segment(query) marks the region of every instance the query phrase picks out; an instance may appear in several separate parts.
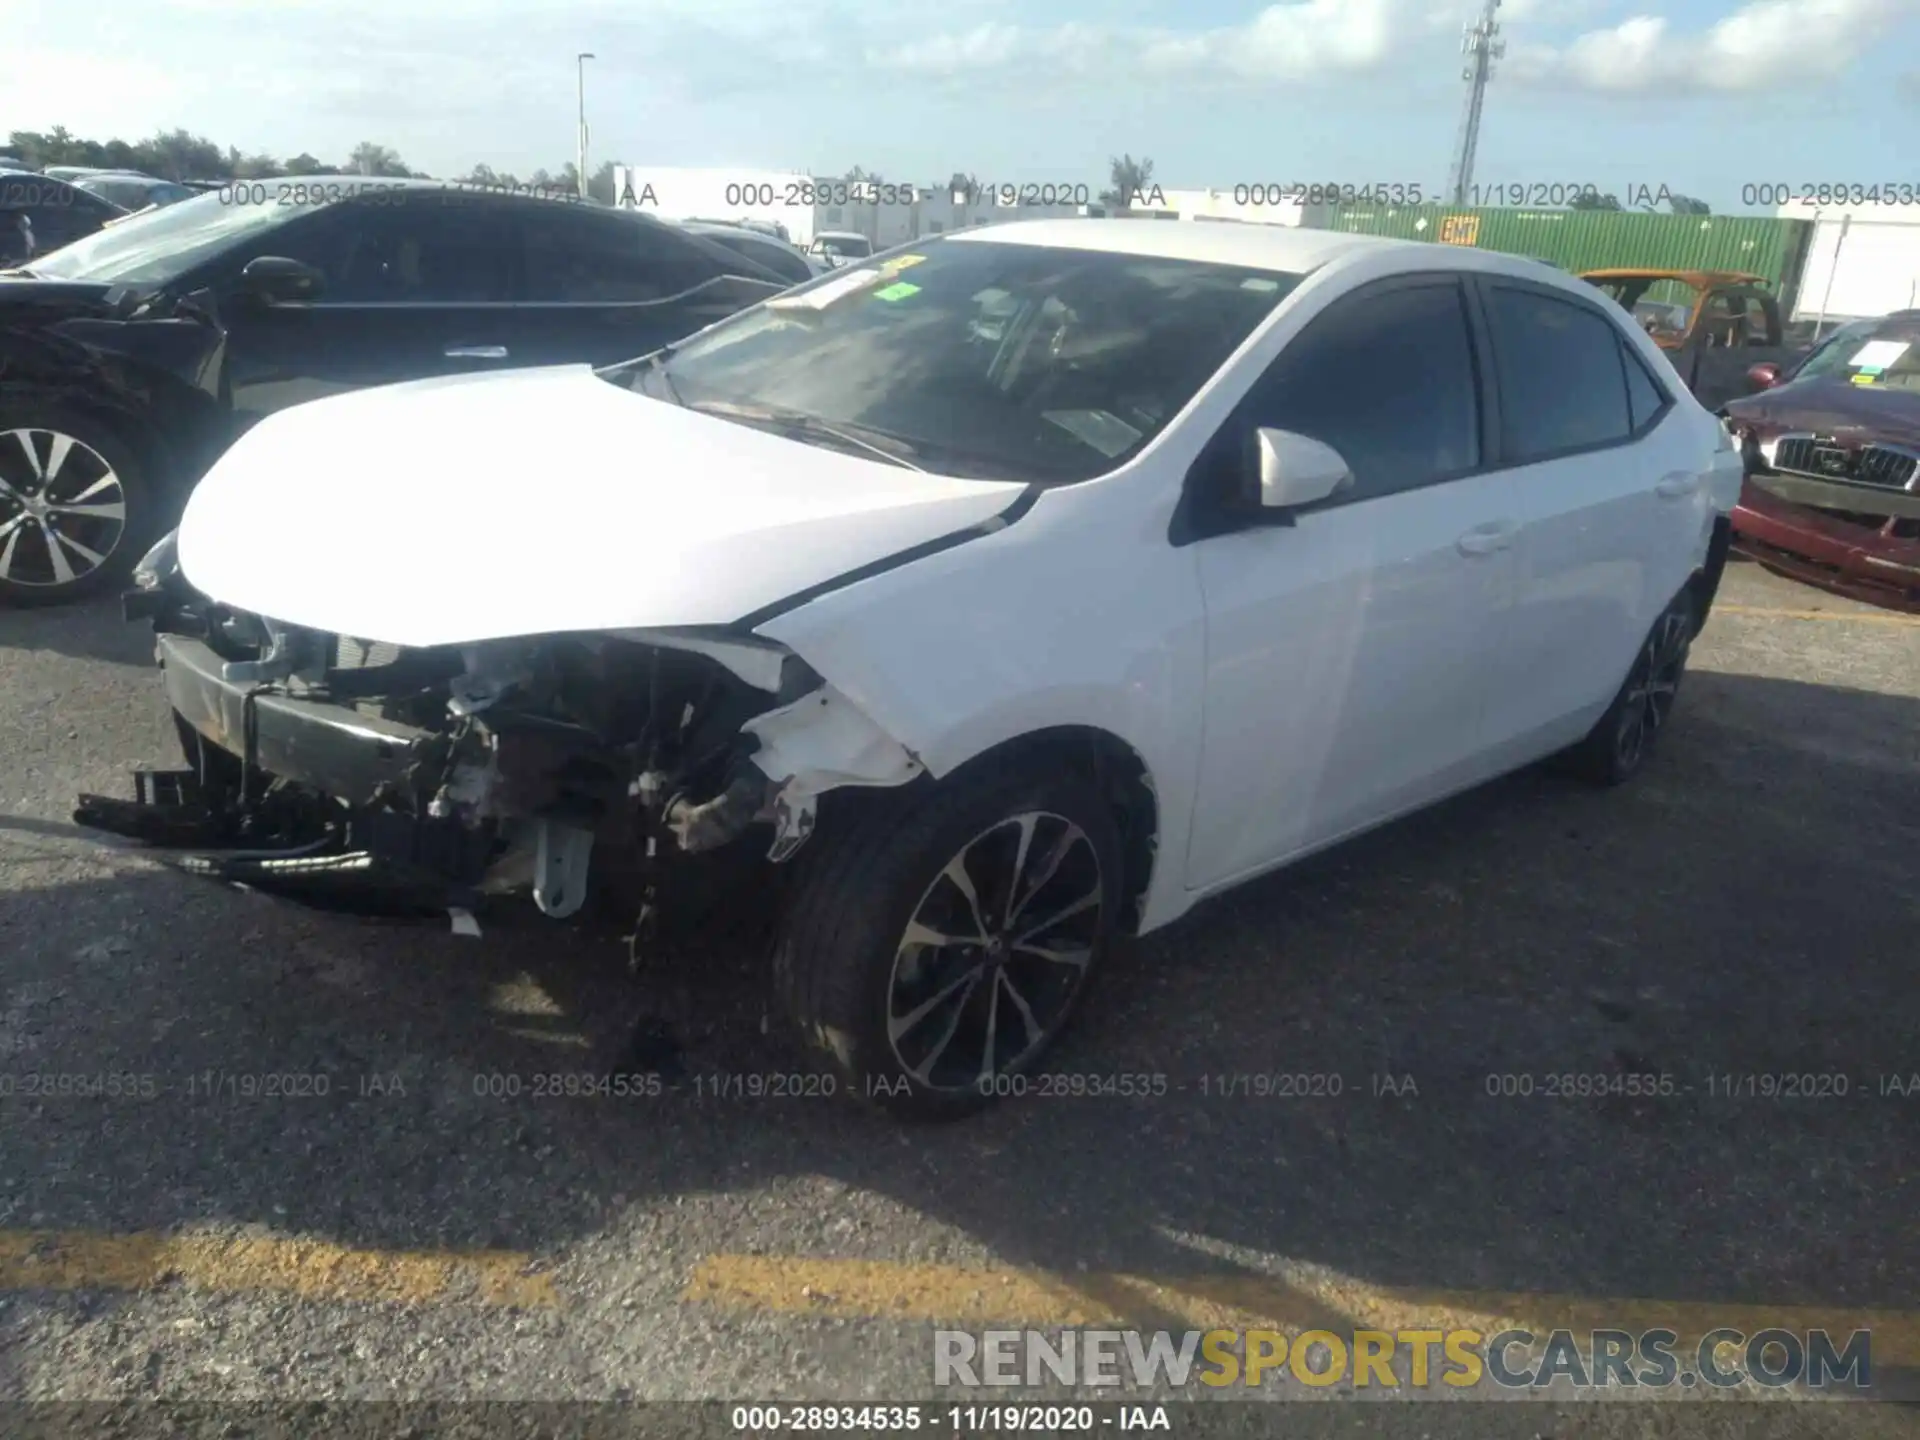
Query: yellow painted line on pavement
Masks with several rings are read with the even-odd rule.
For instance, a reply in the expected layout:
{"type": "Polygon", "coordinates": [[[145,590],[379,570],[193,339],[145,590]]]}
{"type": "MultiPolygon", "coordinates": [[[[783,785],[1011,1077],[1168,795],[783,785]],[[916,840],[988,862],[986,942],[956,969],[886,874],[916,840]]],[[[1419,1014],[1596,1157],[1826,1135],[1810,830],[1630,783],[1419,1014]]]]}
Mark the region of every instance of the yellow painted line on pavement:
{"type": "Polygon", "coordinates": [[[1761,607],[1732,604],[1715,604],[1713,614],[1725,613],[1752,617],[1890,624],[1898,626],[1920,626],[1920,616],[1879,612],[1852,612],[1761,607]]]}
{"type": "Polygon", "coordinates": [[[507,1251],[417,1252],[358,1249],[307,1238],[206,1232],[105,1234],[90,1231],[0,1230],[0,1289],[145,1291],[171,1282],[215,1292],[276,1292],[313,1300],[382,1302],[415,1305],[442,1303],[538,1308],[559,1304],[550,1276],[528,1273],[533,1257],[507,1251]]]}
{"type": "Polygon", "coordinates": [[[847,1319],[879,1319],[979,1326],[1136,1328],[1150,1330],[1272,1329],[1295,1335],[1311,1329],[1400,1331],[1474,1329],[1486,1334],[1522,1328],[1543,1336],[1556,1329],[1674,1330],[1684,1346],[1723,1326],[1752,1334],[1768,1329],[1826,1330],[1840,1339],[1857,1329],[1871,1330],[1875,1365],[1920,1364],[1920,1312],[1838,1307],[1598,1298],[1546,1294],[1392,1289],[1341,1279],[1250,1274],[1156,1278],[1116,1273],[1055,1274],[1041,1271],[789,1257],[716,1255],[697,1266],[682,1300],[730,1309],[847,1319]]]}

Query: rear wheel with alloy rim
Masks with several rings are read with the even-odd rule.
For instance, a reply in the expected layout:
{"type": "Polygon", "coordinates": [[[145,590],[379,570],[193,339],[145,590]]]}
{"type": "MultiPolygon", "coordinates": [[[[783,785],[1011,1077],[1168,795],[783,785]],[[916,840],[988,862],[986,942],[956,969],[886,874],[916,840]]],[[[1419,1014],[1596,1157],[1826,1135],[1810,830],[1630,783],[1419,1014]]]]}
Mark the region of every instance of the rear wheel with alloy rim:
{"type": "Polygon", "coordinates": [[[955,1117],[1025,1089],[1021,1080],[1064,1029],[1113,934],[1121,860],[1115,819],[1091,783],[1069,772],[1049,775],[1023,769],[976,776],[923,792],[887,797],[841,834],[817,836],[776,949],[775,980],[802,1035],[826,1059],[844,1091],[901,1115],[923,1118],[955,1117]]]}
{"type": "Polygon", "coordinates": [[[0,598],[16,604],[45,604],[80,598],[118,582],[138,559],[145,536],[145,477],[138,458],[108,429],[87,417],[54,415],[27,418],[11,411],[0,413],[0,598]]]}
{"type": "Polygon", "coordinates": [[[1695,632],[1695,610],[1691,591],[1682,591],[1656,621],[1635,659],[1635,663],[1615,700],[1586,738],[1562,756],[1566,769],[1602,785],[1621,784],[1639,772],[1669,724],[1695,632]]]}

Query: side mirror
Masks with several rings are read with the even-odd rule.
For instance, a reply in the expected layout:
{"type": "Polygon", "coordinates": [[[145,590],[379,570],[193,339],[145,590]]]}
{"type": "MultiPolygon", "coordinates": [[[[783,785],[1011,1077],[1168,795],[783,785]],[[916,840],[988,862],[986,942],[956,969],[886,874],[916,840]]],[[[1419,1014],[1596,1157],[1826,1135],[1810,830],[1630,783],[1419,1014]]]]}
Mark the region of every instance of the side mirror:
{"type": "Polygon", "coordinates": [[[1772,388],[1780,382],[1780,366],[1772,362],[1760,362],[1748,368],[1746,378],[1756,391],[1772,388]]]}
{"type": "Polygon", "coordinates": [[[1295,432],[1263,427],[1254,432],[1260,508],[1270,511],[1290,510],[1323,501],[1351,487],[1355,480],[1349,465],[1339,453],[1326,443],[1295,432]]]}
{"type": "Polygon", "coordinates": [[[293,259],[271,255],[257,257],[246,264],[241,273],[241,282],[247,294],[268,304],[300,303],[314,299],[324,287],[324,276],[317,268],[293,259]]]}

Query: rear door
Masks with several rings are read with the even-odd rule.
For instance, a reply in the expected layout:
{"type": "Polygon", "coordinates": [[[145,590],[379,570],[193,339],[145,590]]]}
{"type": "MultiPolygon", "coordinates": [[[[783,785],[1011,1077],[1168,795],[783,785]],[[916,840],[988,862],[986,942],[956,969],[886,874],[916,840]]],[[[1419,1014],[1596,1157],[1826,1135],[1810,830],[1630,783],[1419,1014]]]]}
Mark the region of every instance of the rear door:
{"type": "Polygon", "coordinates": [[[732,274],[750,269],[725,251],[696,242],[674,228],[640,215],[560,202],[523,201],[516,209],[523,256],[512,360],[518,365],[581,363],[604,365],[639,356],[681,339],[784,288],[778,280],[732,274]]]}
{"type": "Polygon", "coordinates": [[[339,203],[268,233],[246,253],[234,256],[224,285],[221,312],[229,331],[227,372],[236,427],[240,430],[284,406],[371,385],[505,367],[513,361],[513,283],[517,236],[506,202],[490,196],[428,190],[393,190],[339,203]],[[256,255],[279,255],[313,264],[325,276],[323,290],[311,303],[269,305],[250,298],[240,289],[239,270],[256,255]]]}
{"type": "Polygon", "coordinates": [[[1712,524],[1712,502],[1696,441],[1681,421],[1681,403],[1624,334],[1615,309],[1526,281],[1487,278],[1477,285],[1493,346],[1499,387],[1500,459],[1515,480],[1521,525],[1512,619],[1489,680],[1489,739],[1503,764],[1517,764],[1579,737],[1609,702],[1658,613],[1689,579],[1701,540],[1712,524]]]}
{"type": "Polygon", "coordinates": [[[1751,393],[1753,388],[1745,373],[1753,364],[1787,358],[1777,301],[1769,293],[1749,285],[1720,286],[1706,294],[1695,328],[1695,339],[1700,348],[1691,379],[1695,397],[1708,409],[1716,409],[1730,400],[1751,393]]]}
{"type": "Polygon", "coordinates": [[[1184,503],[1202,520],[1196,547],[1206,608],[1206,695],[1200,785],[1188,862],[1189,886],[1208,889],[1473,782],[1481,776],[1482,723],[1490,655],[1499,648],[1515,531],[1513,477],[1484,468],[1483,351],[1472,334],[1462,282],[1452,274],[1379,281],[1336,299],[1288,343],[1195,464],[1184,503]],[[1354,469],[1354,486],[1286,526],[1263,522],[1258,512],[1235,512],[1229,499],[1256,426],[1304,433],[1335,447],[1354,469]]]}

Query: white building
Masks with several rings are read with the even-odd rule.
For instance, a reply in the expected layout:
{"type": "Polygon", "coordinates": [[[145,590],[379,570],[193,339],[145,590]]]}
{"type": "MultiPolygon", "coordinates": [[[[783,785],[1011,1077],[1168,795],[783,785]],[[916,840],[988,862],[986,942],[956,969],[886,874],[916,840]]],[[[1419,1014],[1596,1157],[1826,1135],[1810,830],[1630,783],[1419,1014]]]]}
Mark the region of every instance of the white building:
{"type": "Polygon", "coordinates": [[[699,219],[728,222],[748,219],[782,225],[791,241],[805,248],[821,232],[836,231],[863,234],[880,250],[928,235],[1013,219],[1062,217],[1083,213],[1083,208],[1069,205],[1005,206],[987,201],[967,204],[967,197],[942,189],[880,182],[877,197],[840,178],[810,176],[802,172],[734,167],[615,167],[616,203],[672,220],[699,219]]]}
{"type": "Polygon", "coordinates": [[[1920,308],[1920,204],[1882,204],[1842,206],[1782,205],[1777,212],[1781,218],[1812,221],[1813,229],[1798,287],[1793,320],[1844,321],[1881,315],[1895,310],[1920,308]]]}
{"type": "Polygon", "coordinates": [[[1245,185],[1202,189],[1175,189],[1152,186],[1144,194],[1145,207],[1162,214],[1170,212],[1182,220],[1268,224],[1292,227],[1325,228],[1331,205],[1308,205],[1305,200],[1284,192],[1279,186],[1245,185]]]}

